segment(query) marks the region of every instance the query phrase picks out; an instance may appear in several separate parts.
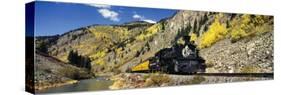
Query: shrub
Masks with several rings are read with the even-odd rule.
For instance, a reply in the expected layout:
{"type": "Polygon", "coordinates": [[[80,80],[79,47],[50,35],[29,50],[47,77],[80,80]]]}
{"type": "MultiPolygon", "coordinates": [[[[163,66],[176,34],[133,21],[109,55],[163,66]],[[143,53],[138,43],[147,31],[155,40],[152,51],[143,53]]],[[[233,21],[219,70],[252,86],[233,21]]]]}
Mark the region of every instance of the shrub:
{"type": "Polygon", "coordinates": [[[186,43],[183,38],[184,37],[182,37],[178,39],[177,42],[178,45],[184,45],[186,43]]]}
{"type": "Polygon", "coordinates": [[[243,73],[257,73],[258,71],[258,67],[250,65],[251,66],[245,66],[241,68],[240,72],[243,73]]]}
{"type": "Polygon", "coordinates": [[[43,53],[48,54],[48,52],[47,43],[43,41],[36,43],[36,50],[37,50],[43,53]]]}
{"type": "Polygon", "coordinates": [[[231,21],[229,31],[231,35],[230,36],[231,40],[234,42],[240,39],[253,35],[257,35],[261,34],[265,32],[268,32],[273,30],[273,26],[271,24],[271,20],[270,16],[263,16],[259,15],[253,16],[255,15],[244,14],[246,15],[242,15],[240,19],[240,17],[236,17],[235,19],[231,21]]]}
{"type": "Polygon", "coordinates": [[[104,57],[106,55],[106,51],[98,51],[98,52],[90,56],[91,59],[95,59],[104,57]]]}
{"type": "Polygon", "coordinates": [[[103,59],[101,58],[98,59],[94,61],[96,63],[94,64],[100,65],[104,65],[105,63],[103,59]]]}
{"type": "Polygon", "coordinates": [[[190,37],[190,42],[194,41],[192,42],[195,42],[197,39],[197,34],[192,32],[190,35],[191,39],[190,37]]]}
{"type": "Polygon", "coordinates": [[[123,53],[121,46],[120,48],[115,49],[115,52],[118,57],[120,57],[123,53]]]}
{"type": "Polygon", "coordinates": [[[145,40],[145,39],[150,37],[157,33],[159,31],[163,28],[162,24],[155,24],[145,30],[143,33],[136,37],[136,40],[140,40],[141,41],[145,40]]]}
{"type": "MultiPolygon", "coordinates": [[[[220,22],[220,19],[224,16],[220,14],[216,16],[214,21],[209,27],[207,31],[202,34],[202,36],[200,36],[199,41],[198,47],[202,49],[208,47],[212,45],[218,41],[225,38],[230,38],[232,42],[234,42],[246,37],[249,37],[261,34],[267,32],[269,32],[273,30],[273,20],[271,16],[253,15],[246,14],[241,16],[237,16],[227,23],[227,25],[223,23],[220,22]]],[[[193,40],[193,38],[190,39],[193,40]]]]}
{"type": "Polygon", "coordinates": [[[227,36],[227,31],[226,24],[224,24],[220,23],[219,18],[221,18],[221,16],[219,15],[217,16],[216,16],[215,20],[210,26],[208,30],[204,33],[203,34],[200,38],[200,41],[198,47],[202,49],[203,48],[209,47],[210,46],[216,42],[224,38],[225,38],[226,34],[227,36]]]}
{"type": "Polygon", "coordinates": [[[233,40],[237,40],[242,38],[243,37],[247,36],[252,29],[253,27],[253,23],[251,23],[251,20],[250,15],[244,15],[240,18],[242,19],[234,19],[230,24],[230,30],[229,30],[231,34],[231,39],[233,40]]]}

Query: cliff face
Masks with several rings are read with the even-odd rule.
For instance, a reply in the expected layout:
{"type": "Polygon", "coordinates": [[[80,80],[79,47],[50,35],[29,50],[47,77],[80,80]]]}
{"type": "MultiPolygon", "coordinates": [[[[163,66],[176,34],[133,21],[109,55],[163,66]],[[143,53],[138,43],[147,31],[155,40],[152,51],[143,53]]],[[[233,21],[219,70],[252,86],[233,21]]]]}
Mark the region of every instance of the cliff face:
{"type": "Polygon", "coordinates": [[[71,50],[76,50],[79,54],[90,57],[92,62],[92,72],[100,73],[117,72],[124,72],[128,69],[153,56],[157,52],[164,48],[170,47],[174,44],[180,43],[183,36],[188,35],[192,37],[192,41],[200,50],[200,54],[206,61],[208,65],[207,72],[211,73],[218,72],[273,72],[273,29],[272,31],[273,23],[273,18],[270,16],[264,16],[246,15],[209,12],[185,11],[179,11],[169,18],[161,20],[157,23],[153,24],[142,22],[134,22],[121,25],[95,25],[81,28],[64,34],[59,36],[55,39],[47,38],[37,39],[36,43],[46,43],[48,44],[47,48],[48,54],[57,58],[65,62],[68,62],[67,58],[68,54],[71,50]],[[246,25],[239,27],[239,23],[246,25]],[[254,30],[260,31],[257,34],[254,30]],[[257,29],[262,26],[263,28],[257,29]]]}

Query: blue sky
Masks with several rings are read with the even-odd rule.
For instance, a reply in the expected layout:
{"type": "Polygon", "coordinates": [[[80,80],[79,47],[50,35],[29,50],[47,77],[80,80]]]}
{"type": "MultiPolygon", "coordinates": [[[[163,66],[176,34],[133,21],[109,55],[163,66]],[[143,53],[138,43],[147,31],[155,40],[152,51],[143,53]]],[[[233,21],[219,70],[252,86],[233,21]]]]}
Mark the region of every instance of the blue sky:
{"type": "Polygon", "coordinates": [[[164,18],[172,16],[176,11],[176,10],[161,9],[149,8],[127,7],[115,6],[104,5],[90,4],[80,4],[70,3],[48,2],[43,2],[41,1],[36,3],[35,10],[35,35],[38,36],[44,36],[51,35],[62,34],[71,30],[94,24],[121,24],[127,22],[140,20],[141,21],[145,21],[153,23],[158,21],[164,18]]]}

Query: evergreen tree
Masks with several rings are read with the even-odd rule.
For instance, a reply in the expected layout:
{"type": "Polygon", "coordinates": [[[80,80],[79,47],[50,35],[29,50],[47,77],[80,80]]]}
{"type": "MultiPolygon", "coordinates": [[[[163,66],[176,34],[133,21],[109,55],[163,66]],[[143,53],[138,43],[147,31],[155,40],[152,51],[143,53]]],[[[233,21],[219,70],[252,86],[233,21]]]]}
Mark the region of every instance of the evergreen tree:
{"type": "Polygon", "coordinates": [[[78,52],[76,51],[71,50],[69,53],[68,58],[68,60],[70,64],[75,66],[78,67],[82,68],[86,68],[90,70],[91,68],[91,61],[89,57],[86,57],[78,54],[78,52]]]}
{"type": "Polygon", "coordinates": [[[48,54],[48,51],[47,46],[45,42],[42,42],[41,44],[40,42],[36,48],[37,50],[43,53],[48,54]]]}
{"type": "Polygon", "coordinates": [[[69,53],[68,58],[69,63],[73,65],[74,65],[73,61],[74,63],[74,51],[72,49],[69,53]]]}

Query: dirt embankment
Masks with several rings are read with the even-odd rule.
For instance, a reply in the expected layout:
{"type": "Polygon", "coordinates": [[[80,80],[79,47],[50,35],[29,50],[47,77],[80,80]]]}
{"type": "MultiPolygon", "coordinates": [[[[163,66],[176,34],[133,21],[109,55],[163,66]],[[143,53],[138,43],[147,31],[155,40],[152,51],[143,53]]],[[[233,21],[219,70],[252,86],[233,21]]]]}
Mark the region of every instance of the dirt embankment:
{"type": "Polygon", "coordinates": [[[54,58],[53,57],[38,53],[36,53],[34,66],[35,70],[34,75],[34,85],[30,84],[29,88],[30,87],[32,87],[36,90],[40,90],[52,87],[56,87],[69,84],[73,84],[78,82],[78,80],[83,79],[91,78],[92,76],[92,74],[85,69],[82,69],[71,65],[66,63],[61,62],[61,61],[54,58]]]}

